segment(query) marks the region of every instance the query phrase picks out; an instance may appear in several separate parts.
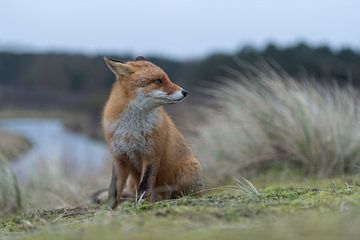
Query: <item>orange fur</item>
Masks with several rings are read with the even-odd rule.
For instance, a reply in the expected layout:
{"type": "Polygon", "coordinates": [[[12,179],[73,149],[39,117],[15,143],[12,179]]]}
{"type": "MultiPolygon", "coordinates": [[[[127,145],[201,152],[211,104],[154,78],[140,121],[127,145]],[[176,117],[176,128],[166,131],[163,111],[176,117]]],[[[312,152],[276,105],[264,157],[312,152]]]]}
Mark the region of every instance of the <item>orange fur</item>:
{"type": "Polygon", "coordinates": [[[163,108],[162,105],[181,101],[186,95],[181,87],[173,83],[162,69],[148,61],[142,60],[123,63],[105,59],[109,67],[117,77],[103,113],[103,124],[105,139],[113,155],[114,173],[109,192],[109,199],[112,199],[112,209],[120,203],[120,197],[124,191],[129,192],[138,196],[143,193],[151,201],[166,199],[184,194],[195,192],[201,189],[203,185],[201,165],[194,155],[188,143],[163,108]],[[183,96],[180,100],[181,93],[183,96]]]}

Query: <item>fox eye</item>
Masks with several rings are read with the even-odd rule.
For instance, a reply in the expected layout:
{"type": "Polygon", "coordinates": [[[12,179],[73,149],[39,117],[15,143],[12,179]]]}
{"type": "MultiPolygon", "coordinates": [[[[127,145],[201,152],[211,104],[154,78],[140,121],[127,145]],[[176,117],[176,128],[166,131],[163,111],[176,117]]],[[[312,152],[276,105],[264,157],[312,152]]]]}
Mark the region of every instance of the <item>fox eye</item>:
{"type": "Polygon", "coordinates": [[[157,79],[153,81],[155,84],[161,84],[163,81],[161,79],[157,79]]]}

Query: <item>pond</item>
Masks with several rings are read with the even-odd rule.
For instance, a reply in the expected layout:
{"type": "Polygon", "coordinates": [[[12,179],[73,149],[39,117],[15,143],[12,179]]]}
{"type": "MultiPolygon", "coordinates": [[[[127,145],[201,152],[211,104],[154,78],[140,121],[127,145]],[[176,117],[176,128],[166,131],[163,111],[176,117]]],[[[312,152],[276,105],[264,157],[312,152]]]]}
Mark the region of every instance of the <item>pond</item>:
{"type": "Polygon", "coordinates": [[[57,119],[29,119],[24,118],[20,119],[12,119],[0,120],[0,129],[1,129],[21,135],[31,141],[33,146],[31,150],[22,155],[15,161],[11,163],[13,170],[20,181],[23,181],[38,169],[52,167],[57,168],[61,167],[62,171],[66,171],[70,174],[95,174],[99,171],[103,170],[105,165],[109,165],[110,155],[104,143],[90,138],[82,134],[72,132],[65,128],[61,121],[57,119]]]}

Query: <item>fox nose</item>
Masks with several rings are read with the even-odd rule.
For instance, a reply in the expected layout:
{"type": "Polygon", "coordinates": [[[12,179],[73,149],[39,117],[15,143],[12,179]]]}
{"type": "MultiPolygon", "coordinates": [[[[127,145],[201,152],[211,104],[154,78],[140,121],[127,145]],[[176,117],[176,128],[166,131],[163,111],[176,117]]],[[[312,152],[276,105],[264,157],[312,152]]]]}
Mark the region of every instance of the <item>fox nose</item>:
{"type": "Polygon", "coordinates": [[[181,92],[182,93],[185,98],[188,93],[187,91],[183,89],[181,92]]]}

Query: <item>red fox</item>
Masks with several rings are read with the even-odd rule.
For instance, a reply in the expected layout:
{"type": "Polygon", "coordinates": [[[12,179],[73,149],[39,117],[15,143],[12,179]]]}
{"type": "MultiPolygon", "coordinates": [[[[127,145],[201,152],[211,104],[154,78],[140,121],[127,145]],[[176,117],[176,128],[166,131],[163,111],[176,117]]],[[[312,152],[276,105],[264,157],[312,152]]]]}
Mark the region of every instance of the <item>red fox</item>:
{"type": "Polygon", "coordinates": [[[190,147],[162,106],[168,104],[180,103],[187,96],[187,91],[172,82],[163,70],[143,57],[137,57],[135,61],[129,61],[125,63],[112,59],[104,58],[105,62],[116,77],[111,93],[104,109],[102,123],[106,142],[113,156],[113,174],[108,192],[108,198],[111,208],[115,209],[119,204],[122,196],[126,193],[135,196],[138,203],[145,197],[151,201],[175,198],[184,194],[195,193],[203,188],[203,175],[201,165],[194,155],[190,147]]]}

